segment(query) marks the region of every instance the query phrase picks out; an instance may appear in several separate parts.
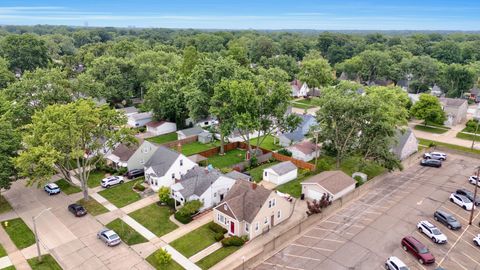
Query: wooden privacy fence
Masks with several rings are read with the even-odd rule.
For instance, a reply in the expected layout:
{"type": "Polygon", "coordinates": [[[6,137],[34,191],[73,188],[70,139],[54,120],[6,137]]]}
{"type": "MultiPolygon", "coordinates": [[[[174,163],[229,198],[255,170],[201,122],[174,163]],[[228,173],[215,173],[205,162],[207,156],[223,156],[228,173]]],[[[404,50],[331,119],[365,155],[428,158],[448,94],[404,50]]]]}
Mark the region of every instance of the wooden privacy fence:
{"type": "Polygon", "coordinates": [[[273,151],[272,156],[273,158],[280,161],[290,161],[296,166],[299,168],[306,169],[311,171],[315,171],[315,165],[301,160],[296,159],[292,157],[287,156],[274,152],[273,151]]]}
{"type": "Polygon", "coordinates": [[[182,145],[190,143],[195,142],[198,140],[198,136],[197,135],[193,135],[195,136],[188,137],[184,139],[168,142],[161,144],[164,146],[168,148],[174,148],[178,146],[178,144],[180,144],[182,145]]]}

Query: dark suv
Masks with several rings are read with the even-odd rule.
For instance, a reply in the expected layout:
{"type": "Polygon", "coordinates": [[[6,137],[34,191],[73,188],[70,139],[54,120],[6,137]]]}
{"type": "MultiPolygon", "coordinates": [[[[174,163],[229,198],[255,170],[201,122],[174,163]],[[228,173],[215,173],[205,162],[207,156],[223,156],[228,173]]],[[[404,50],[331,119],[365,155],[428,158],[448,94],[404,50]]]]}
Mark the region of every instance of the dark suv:
{"type": "Polygon", "coordinates": [[[432,159],[422,159],[420,162],[420,164],[421,166],[434,167],[440,168],[442,166],[442,162],[440,160],[432,159]]]}
{"type": "Polygon", "coordinates": [[[446,212],[439,210],[437,210],[434,214],[434,219],[439,222],[443,224],[449,228],[451,230],[459,230],[461,227],[461,225],[454,216],[446,212]]]}
{"type": "Polygon", "coordinates": [[[412,253],[416,258],[419,262],[421,264],[430,264],[435,262],[435,259],[433,255],[428,249],[425,245],[412,236],[407,236],[402,239],[401,244],[403,249],[408,252],[412,253]]]}
{"type": "Polygon", "coordinates": [[[78,204],[74,203],[75,204],[71,204],[68,206],[68,210],[77,217],[85,216],[87,214],[87,210],[82,206],[78,204]]]}
{"type": "MultiPolygon", "coordinates": [[[[463,188],[456,190],[456,194],[461,195],[466,197],[472,201],[473,203],[473,199],[474,195],[473,192],[470,191],[464,188],[463,188]]],[[[480,205],[480,198],[478,195],[476,198],[475,205],[478,206],[480,205]]]]}
{"type": "Polygon", "coordinates": [[[142,169],[134,169],[129,171],[123,175],[129,179],[132,179],[137,178],[143,176],[144,176],[144,170],[142,169]]]}

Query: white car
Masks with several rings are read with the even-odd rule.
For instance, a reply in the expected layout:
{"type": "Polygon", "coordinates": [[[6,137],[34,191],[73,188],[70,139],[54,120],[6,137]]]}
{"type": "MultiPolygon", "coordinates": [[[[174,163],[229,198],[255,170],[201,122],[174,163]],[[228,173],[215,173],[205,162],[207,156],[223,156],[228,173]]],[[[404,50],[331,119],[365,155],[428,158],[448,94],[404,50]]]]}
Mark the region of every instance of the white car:
{"type": "Polygon", "coordinates": [[[458,205],[464,209],[467,210],[472,210],[473,204],[471,200],[464,196],[456,194],[457,193],[452,193],[450,196],[450,201],[458,205]]]}
{"type": "Polygon", "coordinates": [[[389,257],[385,263],[385,269],[390,270],[409,270],[409,268],[398,258],[394,256],[390,257],[389,257]]]}
{"type": "Polygon", "coordinates": [[[476,185],[474,184],[477,184],[480,188],[480,184],[477,180],[477,176],[470,176],[468,180],[470,184],[476,185]]]}
{"type": "Polygon", "coordinates": [[[124,182],[124,177],[122,176],[111,176],[106,178],[105,178],[101,180],[101,186],[105,188],[108,188],[114,185],[121,184],[124,182]]]}
{"type": "Polygon", "coordinates": [[[480,246],[480,234],[477,235],[477,236],[473,238],[473,241],[476,246],[480,246]]]}
{"type": "Polygon", "coordinates": [[[49,183],[44,186],[44,190],[50,195],[60,194],[58,193],[60,193],[60,189],[58,185],[54,183],[49,183]]]}
{"type": "Polygon", "coordinates": [[[101,230],[97,233],[97,238],[103,241],[108,246],[114,246],[120,244],[121,240],[117,233],[116,233],[112,230],[106,228],[101,230]]]}
{"type": "Polygon", "coordinates": [[[440,244],[447,243],[447,238],[436,226],[432,224],[428,221],[420,221],[417,225],[418,230],[428,236],[434,242],[440,244]]]}
{"type": "Polygon", "coordinates": [[[425,159],[435,159],[439,160],[444,161],[447,159],[447,154],[440,152],[432,152],[428,153],[425,153],[424,156],[425,159]]]}

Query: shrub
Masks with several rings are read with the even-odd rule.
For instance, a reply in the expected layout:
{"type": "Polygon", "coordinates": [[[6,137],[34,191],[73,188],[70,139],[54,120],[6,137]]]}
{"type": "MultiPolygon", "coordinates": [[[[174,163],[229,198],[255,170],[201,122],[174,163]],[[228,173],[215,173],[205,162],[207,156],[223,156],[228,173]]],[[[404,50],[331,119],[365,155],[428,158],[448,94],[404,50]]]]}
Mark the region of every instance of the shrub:
{"type": "Polygon", "coordinates": [[[140,183],[142,182],[137,182],[133,187],[134,189],[141,192],[145,190],[145,187],[140,183]]]}
{"type": "Polygon", "coordinates": [[[224,238],[224,233],[218,232],[216,233],[215,233],[214,237],[217,242],[223,240],[224,238]]]}
{"type": "Polygon", "coordinates": [[[166,205],[172,209],[175,209],[175,200],[173,198],[169,198],[166,203],[166,205]]]}
{"type": "Polygon", "coordinates": [[[138,131],[141,133],[142,133],[146,132],[146,128],[147,127],[143,126],[139,128],[138,127],[138,131]]]}
{"type": "Polygon", "coordinates": [[[245,242],[246,241],[242,238],[237,236],[233,236],[226,238],[221,241],[222,245],[222,246],[226,247],[231,246],[242,246],[245,242]]]}
{"type": "Polygon", "coordinates": [[[431,141],[428,146],[429,148],[437,146],[436,145],[436,143],[432,141],[431,141]]]}
{"type": "Polygon", "coordinates": [[[170,263],[172,261],[171,254],[170,254],[166,251],[163,249],[159,249],[155,254],[155,258],[158,263],[162,265],[166,265],[170,263]]]}
{"type": "Polygon", "coordinates": [[[228,231],[227,230],[218,224],[213,222],[211,222],[208,227],[210,228],[208,229],[210,229],[216,233],[220,233],[224,234],[228,231]]]}
{"type": "Polygon", "coordinates": [[[327,161],[323,159],[321,159],[317,161],[317,170],[320,171],[327,171],[331,169],[332,168],[331,164],[327,161]]]}
{"type": "Polygon", "coordinates": [[[124,167],[123,167],[119,169],[116,173],[119,175],[123,175],[127,173],[128,169],[124,167]]]}
{"type": "Polygon", "coordinates": [[[292,156],[292,152],[286,149],[282,149],[278,150],[278,153],[283,155],[291,157],[292,156]]]}
{"type": "Polygon", "coordinates": [[[258,160],[256,156],[252,156],[250,160],[250,167],[256,167],[258,164],[258,160]]]}
{"type": "Polygon", "coordinates": [[[180,222],[184,224],[186,224],[190,222],[191,222],[192,218],[191,219],[191,215],[186,216],[182,215],[178,210],[174,215],[175,219],[176,219],[180,222]]]}
{"type": "Polygon", "coordinates": [[[356,184],[357,187],[361,186],[363,184],[363,180],[362,177],[361,177],[357,175],[357,176],[354,177],[354,179],[357,183],[356,184]]]}
{"type": "Polygon", "coordinates": [[[185,203],[184,206],[177,211],[180,215],[185,216],[190,216],[196,213],[202,207],[203,203],[198,200],[193,200],[185,203]]]}
{"type": "Polygon", "coordinates": [[[474,133],[477,127],[477,123],[479,122],[473,119],[469,119],[471,120],[467,121],[465,131],[467,132],[474,133]]]}
{"type": "Polygon", "coordinates": [[[170,196],[170,188],[162,186],[159,190],[158,193],[159,199],[161,203],[167,204],[168,200],[171,199],[170,196]]]}

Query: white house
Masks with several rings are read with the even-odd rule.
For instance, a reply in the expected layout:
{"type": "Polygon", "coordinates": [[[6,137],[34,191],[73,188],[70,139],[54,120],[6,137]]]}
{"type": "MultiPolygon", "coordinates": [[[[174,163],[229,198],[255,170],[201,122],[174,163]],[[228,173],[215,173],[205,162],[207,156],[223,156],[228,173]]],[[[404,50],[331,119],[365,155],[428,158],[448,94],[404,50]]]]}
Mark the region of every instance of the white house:
{"type": "Polygon", "coordinates": [[[290,84],[292,92],[291,96],[292,95],[294,97],[307,97],[310,90],[306,83],[302,83],[301,81],[297,80],[293,80],[290,84]]]}
{"type": "Polygon", "coordinates": [[[292,153],[292,157],[306,162],[313,160],[314,158],[319,156],[320,151],[320,147],[317,147],[314,143],[309,141],[310,140],[307,140],[303,141],[286,148],[288,150],[292,153]]]}
{"type": "Polygon", "coordinates": [[[205,131],[202,128],[198,127],[193,127],[191,128],[185,129],[177,131],[178,140],[181,140],[189,137],[196,136],[197,136],[205,131]]]}
{"type": "Polygon", "coordinates": [[[234,184],[236,180],[228,177],[222,174],[216,169],[210,169],[197,166],[188,171],[185,175],[183,175],[180,181],[172,185],[171,188],[172,197],[176,202],[175,206],[177,207],[184,204],[186,202],[193,200],[200,200],[204,205],[199,209],[202,211],[215,206],[222,201],[227,193],[234,184]]]}
{"type": "Polygon", "coordinates": [[[266,181],[270,182],[274,184],[279,185],[283,184],[297,178],[298,169],[297,168],[291,161],[285,161],[272,166],[267,168],[263,170],[263,180],[266,181]]]}
{"type": "Polygon", "coordinates": [[[185,156],[175,151],[160,145],[158,148],[145,164],[145,179],[146,181],[154,191],[158,191],[159,188],[163,186],[169,187],[171,186],[191,169],[197,165],[185,156]]]}
{"type": "Polygon", "coordinates": [[[146,125],[147,123],[152,121],[153,115],[151,112],[145,112],[141,113],[134,113],[130,115],[127,115],[127,122],[130,127],[141,127],[146,125]]]}
{"type": "Polygon", "coordinates": [[[127,162],[127,166],[128,170],[139,169],[144,169],[145,164],[151,157],[153,155],[160,145],[149,141],[144,140],[146,141],[141,142],[140,144],[132,155],[128,158],[127,162]]]}
{"type": "Polygon", "coordinates": [[[468,104],[467,100],[463,99],[453,98],[441,98],[439,99],[447,118],[443,125],[450,127],[464,123],[466,120],[468,108],[468,104]]]}
{"type": "Polygon", "coordinates": [[[407,128],[407,129],[403,131],[401,130],[397,130],[396,135],[396,143],[392,149],[392,152],[396,155],[399,160],[403,160],[407,158],[418,151],[418,141],[416,137],[410,128],[407,128]]]}
{"type": "Polygon", "coordinates": [[[108,162],[112,164],[116,167],[128,167],[128,162],[133,155],[137,150],[139,146],[140,145],[131,145],[119,144],[111,153],[106,155],[105,158],[108,162]]]}
{"type": "Polygon", "coordinates": [[[188,126],[190,125],[202,127],[203,128],[218,124],[218,121],[213,117],[209,116],[209,117],[195,121],[191,118],[187,118],[184,123],[188,126]]]}
{"type": "Polygon", "coordinates": [[[151,121],[146,124],[147,130],[147,132],[149,132],[155,135],[161,135],[173,132],[175,132],[177,129],[176,123],[164,121],[151,121]]]}
{"type": "Polygon", "coordinates": [[[352,178],[341,171],[325,171],[318,174],[307,179],[301,183],[302,187],[302,194],[304,194],[305,198],[312,200],[316,199],[317,200],[321,199],[324,193],[329,194],[333,200],[338,199],[347,194],[355,189],[356,181],[352,178]]]}

